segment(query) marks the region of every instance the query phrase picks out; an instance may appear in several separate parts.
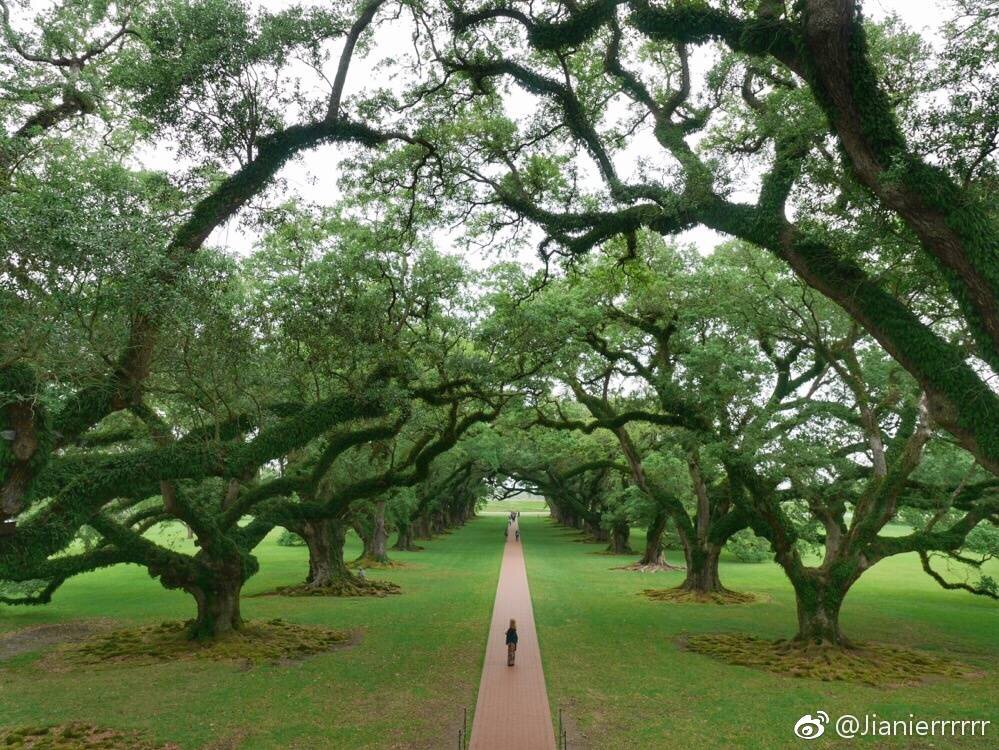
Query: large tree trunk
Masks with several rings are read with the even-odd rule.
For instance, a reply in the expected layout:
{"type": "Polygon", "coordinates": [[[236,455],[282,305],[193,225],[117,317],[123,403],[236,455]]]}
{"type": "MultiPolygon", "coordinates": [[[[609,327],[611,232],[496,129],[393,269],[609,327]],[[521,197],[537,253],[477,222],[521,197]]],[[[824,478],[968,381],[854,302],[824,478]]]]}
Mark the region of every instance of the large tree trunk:
{"type": "Polygon", "coordinates": [[[666,564],[662,541],[668,519],[666,512],[659,510],[647,530],[645,547],[639,565],[652,566],[661,566],[666,564]]]}
{"type": "Polygon", "coordinates": [[[354,582],[356,578],[345,563],[344,551],[347,529],[347,524],[330,521],[331,556],[330,556],[332,577],[331,582],[334,586],[343,582],[354,582]]]}
{"type": "Polygon", "coordinates": [[[325,520],[305,522],[297,531],[305,541],[309,552],[309,570],[306,582],[307,586],[313,588],[325,588],[330,586],[334,581],[336,563],[335,558],[339,558],[339,564],[343,564],[343,542],[345,534],[343,528],[339,525],[339,546],[338,555],[334,554],[335,541],[332,521],[325,520]]]}
{"type": "Polygon", "coordinates": [[[642,557],[637,565],[644,566],[666,566],[667,564],[662,544],[651,544],[647,541],[642,557]]]}
{"type": "Polygon", "coordinates": [[[309,579],[304,586],[293,587],[282,592],[293,596],[312,595],[335,596],[382,596],[399,593],[399,586],[385,581],[376,581],[355,573],[348,567],[343,555],[344,544],[347,538],[347,523],[335,521],[324,521],[320,527],[326,529],[315,535],[310,531],[303,535],[309,545],[310,558],[315,551],[317,560],[309,563],[309,579]],[[309,543],[310,537],[317,540],[314,545],[309,543]]]}
{"type": "Polygon", "coordinates": [[[351,596],[362,595],[376,589],[390,589],[391,585],[364,579],[352,572],[345,562],[344,553],[347,523],[328,520],[319,522],[309,522],[298,531],[305,539],[310,552],[310,567],[309,576],[304,587],[298,587],[290,593],[305,594],[312,592],[340,596],[351,596]]]}
{"type": "Polygon", "coordinates": [[[419,539],[428,540],[432,538],[428,518],[424,515],[417,518],[413,523],[413,532],[414,538],[419,539]]]}
{"type": "Polygon", "coordinates": [[[679,588],[683,590],[699,594],[710,594],[726,591],[720,582],[718,567],[721,548],[716,546],[708,544],[686,543],[684,548],[687,570],[685,579],[679,588]]]}
{"type": "Polygon", "coordinates": [[[608,542],[610,537],[608,530],[597,524],[593,524],[585,520],[584,525],[584,530],[594,541],[601,542],[608,542]]]}
{"type": "Polygon", "coordinates": [[[374,545],[374,523],[369,523],[366,519],[362,521],[355,520],[353,524],[353,528],[361,540],[362,544],[362,551],[357,560],[364,560],[369,558],[373,555],[374,545]]]}
{"type": "Polygon", "coordinates": [[[380,563],[388,563],[387,545],[388,535],[385,522],[385,502],[380,502],[376,504],[373,523],[370,540],[370,545],[366,539],[365,545],[364,558],[369,561],[380,563]]]}
{"type": "Polygon", "coordinates": [[[630,554],[632,551],[629,543],[630,533],[630,526],[626,523],[622,524],[616,524],[611,530],[611,534],[610,543],[607,548],[607,551],[613,554],[630,554]]]}
{"type": "Polygon", "coordinates": [[[431,529],[432,533],[437,534],[441,534],[448,530],[445,522],[443,513],[438,510],[432,514],[431,529]]]}
{"type": "Polygon", "coordinates": [[[400,521],[397,539],[393,549],[403,551],[416,551],[420,549],[414,542],[414,524],[407,521],[400,521]]]}
{"type": "Polygon", "coordinates": [[[848,641],[843,637],[839,627],[839,616],[841,601],[805,599],[797,597],[798,631],[794,640],[799,642],[820,644],[827,643],[843,646],[848,645],[848,641]]]}
{"type": "Polygon", "coordinates": [[[721,546],[713,544],[708,541],[711,531],[712,505],[707,487],[702,475],[698,456],[695,450],[689,457],[688,466],[690,477],[697,501],[697,509],[692,530],[688,530],[678,523],[678,531],[683,545],[687,569],[686,578],[679,589],[702,595],[717,593],[725,591],[720,582],[718,568],[721,546]]]}
{"type": "Polygon", "coordinates": [[[815,572],[790,576],[795,592],[798,618],[798,631],[794,640],[798,642],[812,644],[830,644],[843,647],[849,647],[851,642],[842,635],[839,625],[839,616],[842,604],[847,592],[855,579],[834,583],[825,575],[815,572]]]}
{"type": "Polygon", "coordinates": [[[361,555],[355,560],[355,564],[365,565],[375,563],[386,564],[390,561],[387,552],[388,533],[385,524],[385,504],[381,502],[375,505],[374,512],[370,518],[356,519],[353,527],[362,540],[363,548],[361,555]]]}
{"type": "Polygon", "coordinates": [[[240,629],[242,625],[240,613],[240,594],[243,583],[241,571],[237,571],[234,576],[219,576],[212,580],[184,586],[185,590],[195,598],[197,605],[197,619],[190,625],[189,634],[194,639],[208,639],[221,637],[240,629]]]}
{"type": "MultiPolygon", "coordinates": [[[[33,461],[40,448],[40,441],[35,413],[38,408],[35,398],[26,398],[22,400],[15,399],[0,410],[0,428],[14,433],[11,441],[4,457],[5,469],[0,475],[0,523],[19,514],[24,509],[24,501],[35,475],[37,461],[33,461]]],[[[22,396],[33,396],[32,389],[18,388],[21,383],[13,376],[14,368],[2,368],[0,372],[0,387],[29,391],[22,396]]],[[[33,375],[30,380],[34,386],[33,375]]]]}

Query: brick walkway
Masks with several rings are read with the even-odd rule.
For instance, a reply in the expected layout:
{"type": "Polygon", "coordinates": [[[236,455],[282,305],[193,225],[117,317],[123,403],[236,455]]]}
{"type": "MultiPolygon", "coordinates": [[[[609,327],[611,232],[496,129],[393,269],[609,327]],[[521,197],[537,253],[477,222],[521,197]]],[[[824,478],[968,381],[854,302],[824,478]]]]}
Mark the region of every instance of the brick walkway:
{"type": "Polygon", "coordinates": [[[470,750],[555,750],[555,742],[548,699],[537,639],[522,547],[514,538],[514,523],[505,547],[472,729],[470,750]],[[516,619],[519,641],[515,667],[508,667],[506,661],[505,633],[511,618],[516,619]]]}

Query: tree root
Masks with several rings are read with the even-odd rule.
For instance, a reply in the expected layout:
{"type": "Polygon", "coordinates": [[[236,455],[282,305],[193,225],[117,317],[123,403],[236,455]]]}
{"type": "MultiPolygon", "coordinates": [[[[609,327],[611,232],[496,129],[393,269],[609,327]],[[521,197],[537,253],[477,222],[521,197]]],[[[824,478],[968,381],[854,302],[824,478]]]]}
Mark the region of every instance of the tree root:
{"type": "Polygon", "coordinates": [[[644,564],[640,562],[636,562],[625,566],[619,566],[612,569],[646,573],[665,572],[685,572],[685,567],[673,565],[669,563],[653,564],[644,564]]]}
{"type": "Polygon", "coordinates": [[[723,605],[744,604],[759,601],[759,597],[751,593],[745,592],[736,592],[725,589],[715,592],[703,593],[676,587],[667,589],[645,589],[639,594],[655,601],[663,601],[680,604],[712,604],[723,605]]]}
{"type": "Polygon", "coordinates": [[[373,558],[359,558],[347,564],[348,568],[381,569],[392,569],[409,567],[406,563],[389,559],[384,561],[380,561],[373,558]]]}
{"type": "Polygon", "coordinates": [[[163,744],[156,744],[145,739],[141,733],[100,727],[84,722],[72,722],[67,724],[40,726],[31,726],[21,727],[0,733],[0,747],[16,750],[179,750],[179,746],[173,743],[163,744]]]}
{"type": "Polygon", "coordinates": [[[189,622],[174,621],[151,626],[116,631],[63,647],[58,654],[66,664],[87,666],[112,663],[131,664],[151,664],[181,659],[242,660],[253,663],[300,659],[315,654],[329,651],[352,642],[351,632],[320,627],[298,625],[275,619],[261,622],[247,622],[238,630],[211,640],[191,641],[188,636],[189,622]]]}
{"type": "Polygon", "coordinates": [[[321,596],[344,597],[383,597],[396,594],[401,594],[401,586],[391,582],[354,577],[350,579],[340,579],[327,586],[313,586],[308,584],[280,587],[269,594],[273,595],[299,597],[321,596]]]}
{"type": "Polygon", "coordinates": [[[954,661],[901,647],[870,643],[858,644],[846,647],[826,642],[820,644],[787,640],[772,641],[742,634],[709,634],[688,637],[682,644],[687,650],[712,657],[728,663],[755,668],[783,675],[831,681],[856,682],[876,686],[903,685],[917,683],[930,676],[967,677],[976,674],[971,668],[954,661]]]}

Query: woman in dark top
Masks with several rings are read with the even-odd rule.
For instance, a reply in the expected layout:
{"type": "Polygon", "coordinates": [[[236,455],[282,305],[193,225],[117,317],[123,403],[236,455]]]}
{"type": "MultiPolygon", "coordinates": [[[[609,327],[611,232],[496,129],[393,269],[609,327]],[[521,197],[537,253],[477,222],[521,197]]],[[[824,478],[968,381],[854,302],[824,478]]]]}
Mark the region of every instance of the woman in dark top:
{"type": "Polygon", "coordinates": [[[515,620],[511,618],[509,628],[506,632],[506,642],[508,650],[508,666],[513,666],[514,662],[518,639],[515,620]]]}

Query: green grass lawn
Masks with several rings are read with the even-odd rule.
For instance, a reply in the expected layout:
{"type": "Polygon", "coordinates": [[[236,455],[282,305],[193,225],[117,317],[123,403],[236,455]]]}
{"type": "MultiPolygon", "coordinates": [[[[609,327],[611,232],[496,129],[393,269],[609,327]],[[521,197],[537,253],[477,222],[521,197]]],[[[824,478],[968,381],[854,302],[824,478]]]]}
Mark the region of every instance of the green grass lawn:
{"type": "MultiPolygon", "coordinates": [[[[883,560],[856,584],[845,602],[841,625],[849,638],[898,644],[952,657],[986,672],[981,678],[960,681],[940,679],[909,687],[883,688],[791,678],[727,664],[677,648],[676,638],[683,634],[736,631],[773,639],[793,636],[795,623],[794,595],[782,573],[774,564],[743,564],[726,557],[720,574],[728,588],[764,594],[770,602],[731,606],[656,603],[637,595],[642,589],[669,587],[680,582],[680,573],[641,573],[611,570],[630,558],[592,554],[602,546],[572,542],[576,537],[547,518],[522,518],[526,560],[553,716],[562,704],[575,725],[576,748],[775,748],[813,746],[847,746],[848,742],[826,736],[807,744],[792,735],[793,724],[804,714],[823,710],[831,715],[875,713],[884,718],[909,719],[987,719],[993,722],[985,739],[879,738],[855,742],[868,748],[996,747],[999,736],[999,678],[994,671],[999,644],[999,609],[994,602],[940,589],[919,569],[918,558],[907,556],[883,560]]],[[[637,530],[632,545],[643,541],[637,530]]]]}
{"type": "MultiPolygon", "coordinates": [[[[882,688],[790,678],[726,664],[677,649],[676,636],[705,632],[742,632],[769,638],[788,637],[794,630],[794,596],[780,571],[771,564],[723,563],[722,580],[731,588],[765,595],[766,603],[725,607],[651,602],[635,594],[644,588],[676,585],[679,573],[647,574],[610,570],[631,558],[594,554],[602,546],[576,543],[575,536],[543,517],[523,516],[524,545],[553,713],[562,705],[573,723],[570,747],[609,750],[620,748],[800,748],[790,729],[801,715],[823,710],[832,715],[874,713],[888,718],[989,719],[995,724],[986,740],[857,740],[869,748],[995,747],[999,682],[993,668],[999,642],[999,610],[994,603],[937,588],[909,557],[883,561],[861,579],[845,602],[842,625],[853,639],[891,642],[952,656],[985,672],[981,678],[963,681],[938,679],[917,686],[882,688]]],[[[81,720],[112,727],[147,730],[155,739],[198,750],[277,748],[445,748],[453,746],[463,707],[473,708],[500,560],[504,518],[491,515],[427,544],[425,552],[393,554],[410,567],[374,573],[402,584],[404,595],[382,599],[253,598],[254,593],[301,580],[306,562],[305,548],[278,547],[271,538],[260,547],[261,573],[247,584],[243,616],[360,630],[364,637],[356,647],[290,664],[246,667],[237,664],[189,662],[56,673],[40,670],[37,652],[0,663],[0,728],[81,720]]],[[[47,608],[0,607],[0,630],[97,618],[135,624],[190,617],[193,605],[187,595],[166,591],[136,566],[120,566],[71,580],[47,608]]],[[[348,557],[360,552],[355,538],[350,538],[348,557]]],[[[823,738],[809,744],[821,747],[836,744],[823,738]]]]}
{"type": "MultiPolygon", "coordinates": [[[[247,619],[283,618],[291,622],[360,630],[363,640],[352,649],[325,654],[287,665],[261,665],[249,669],[233,663],[188,662],[148,666],[96,668],[66,673],[48,673],[37,669],[38,654],[25,654],[0,664],[0,729],[79,720],[119,728],[148,730],[158,741],[174,741],[184,748],[393,748],[451,748],[465,707],[474,707],[502,550],[501,518],[479,518],[456,532],[427,543],[423,552],[391,554],[410,567],[369,573],[392,580],[404,587],[402,596],[355,599],[290,598],[245,596],[301,581],[306,571],[307,550],[277,546],[273,535],[258,548],[262,571],[247,584],[241,610],[247,619]]],[[[119,566],[70,580],[47,607],[22,608],[0,606],[0,631],[89,618],[110,618],[126,625],[192,617],[194,600],[182,593],[166,591],[137,566],[119,566]]],[[[347,548],[348,559],[360,553],[353,535],[347,548]]]]}

